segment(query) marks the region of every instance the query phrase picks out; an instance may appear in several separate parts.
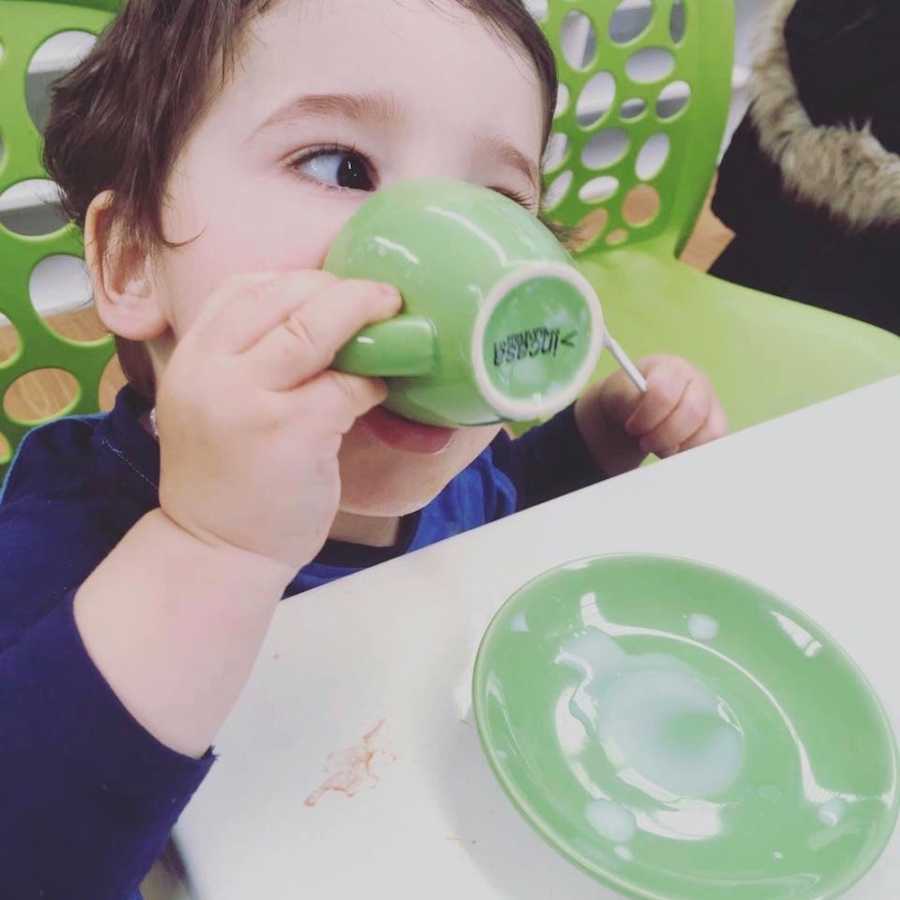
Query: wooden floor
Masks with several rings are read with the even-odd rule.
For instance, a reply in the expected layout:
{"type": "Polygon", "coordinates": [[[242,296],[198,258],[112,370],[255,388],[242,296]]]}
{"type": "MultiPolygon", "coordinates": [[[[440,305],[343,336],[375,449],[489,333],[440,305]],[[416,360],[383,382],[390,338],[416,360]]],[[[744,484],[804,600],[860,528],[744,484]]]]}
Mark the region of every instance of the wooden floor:
{"type": "MultiPolygon", "coordinates": [[[[23,377],[8,391],[5,402],[6,409],[13,417],[27,421],[51,416],[66,406],[75,395],[75,381],[64,372],[45,370],[23,377]]],[[[685,262],[704,272],[728,242],[732,234],[711,214],[707,203],[693,235],[682,256],[685,262]]],[[[49,320],[50,326],[67,337],[77,340],[92,340],[101,337],[105,332],[93,310],[86,310],[49,320]]],[[[125,383],[118,361],[113,359],[101,384],[100,400],[102,409],[112,408],[116,392],[125,383]]],[[[0,328],[0,363],[15,352],[17,338],[10,327],[0,328]]]]}
{"type": "Polygon", "coordinates": [[[715,185],[713,185],[693,234],[681,256],[682,260],[693,267],[705,272],[726,246],[734,235],[721,221],[714,216],[709,207],[710,202],[715,185]]]}
{"type": "MultiPolygon", "coordinates": [[[[42,419],[55,414],[66,407],[76,394],[76,382],[72,376],[60,370],[42,370],[23,377],[13,384],[5,398],[6,411],[13,417],[25,421],[42,419]]],[[[81,341],[95,340],[107,334],[91,307],[82,311],[47,319],[48,325],[55,331],[70,339],[81,341]]],[[[113,359],[108,367],[101,384],[100,398],[102,409],[111,409],[117,391],[124,383],[124,378],[117,360],[113,359]]],[[[18,339],[11,327],[0,328],[0,363],[9,358],[17,349],[18,339]]]]}

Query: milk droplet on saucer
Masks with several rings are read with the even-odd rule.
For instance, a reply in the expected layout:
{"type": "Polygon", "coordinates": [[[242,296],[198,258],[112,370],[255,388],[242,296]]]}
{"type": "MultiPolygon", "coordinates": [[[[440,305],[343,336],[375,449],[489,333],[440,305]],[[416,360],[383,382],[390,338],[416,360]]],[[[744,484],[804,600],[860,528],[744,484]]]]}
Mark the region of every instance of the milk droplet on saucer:
{"type": "Polygon", "coordinates": [[[692,614],[688,620],[688,626],[691,636],[700,641],[709,641],[714,639],[718,635],[719,629],[719,623],[713,618],[704,614],[692,614]]]}
{"type": "Polygon", "coordinates": [[[827,802],[820,807],[818,814],[819,820],[824,824],[832,827],[837,825],[843,818],[846,811],[846,803],[838,797],[827,802]]]}
{"type": "Polygon", "coordinates": [[[528,632],[529,628],[527,622],[524,612],[518,612],[512,619],[510,623],[510,629],[515,632],[528,632]]]}
{"type": "Polygon", "coordinates": [[[586,810],[586,815],[593,828],[601,835],[617,844],[627,843],[633,838],[637,829],[635,817],[631,811],[618,804],[605,800],[596,800],[589,804],[586,810]]]}

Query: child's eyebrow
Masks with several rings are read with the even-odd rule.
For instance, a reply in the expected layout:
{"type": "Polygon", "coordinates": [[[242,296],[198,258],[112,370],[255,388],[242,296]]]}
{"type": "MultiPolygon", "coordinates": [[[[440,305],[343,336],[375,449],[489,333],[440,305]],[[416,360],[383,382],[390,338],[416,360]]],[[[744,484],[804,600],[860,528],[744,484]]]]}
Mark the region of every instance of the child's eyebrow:
{"type": "Polygon", "coordinates": [[[305,117],[323,118],[328,117],[338,117],[354,121],[398,121],[404,117],[399,105],[391,95],[379,94],[350,95],[345,94],[313,94],[293,98],[274,111],[266,120],[253,131],[251,138],[268,129],[305,117]]]}

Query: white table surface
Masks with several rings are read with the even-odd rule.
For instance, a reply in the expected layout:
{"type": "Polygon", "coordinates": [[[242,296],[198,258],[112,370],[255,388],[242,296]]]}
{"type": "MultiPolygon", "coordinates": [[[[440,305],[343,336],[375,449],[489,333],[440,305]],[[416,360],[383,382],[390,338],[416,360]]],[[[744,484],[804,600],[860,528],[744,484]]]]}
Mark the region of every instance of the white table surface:
{"type": "MultiPolygon", "coordinates": [[[[893,378],[585,490],[281,603],[250,682],[215,745],[220,758],[175,828],[197,900],[286,900],[290,898],[514,898],[518,900],[605,900],[618,896],[583,874],[543,842],[509,803],[482,756],[470,706],[470,678],[478,641],[493,614],[522,583],[563,561],[604,553],[651,552],[692,558],[752,579],[807,612],[835,637],[861,666],[881,697],[896,732],[900,734],[900,656],[898,652],[900,527],[900,378],[893,378]],[[329,777],[350,790],[314,793],[329,777]]],[[[900,899],[900,828],[879,862],[847,896],[856,900],[900,899]]]]}

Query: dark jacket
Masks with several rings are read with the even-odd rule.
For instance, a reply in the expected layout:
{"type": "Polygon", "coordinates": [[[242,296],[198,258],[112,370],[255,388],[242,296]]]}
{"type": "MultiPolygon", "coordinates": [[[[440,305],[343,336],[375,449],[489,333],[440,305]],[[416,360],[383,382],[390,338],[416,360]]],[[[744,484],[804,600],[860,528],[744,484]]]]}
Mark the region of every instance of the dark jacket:
{"type": "Polygon", "coordinates": [[[900,334],[900,83],[900,4],[895,0],[778,0],[753,68],[751,109],[736,132],[721,165],[712,210],[737,236],[709,271],[719,277],[869,321],[900,334]]]}

